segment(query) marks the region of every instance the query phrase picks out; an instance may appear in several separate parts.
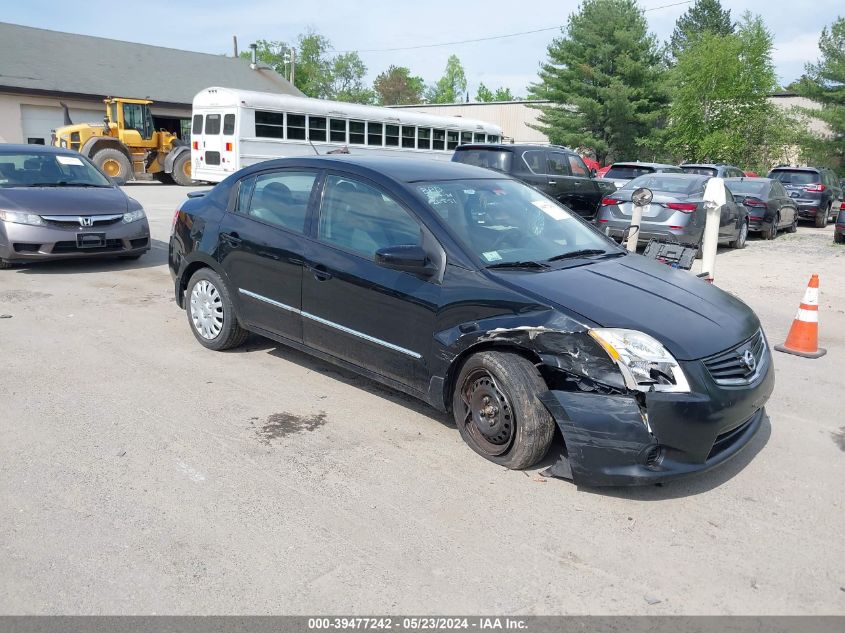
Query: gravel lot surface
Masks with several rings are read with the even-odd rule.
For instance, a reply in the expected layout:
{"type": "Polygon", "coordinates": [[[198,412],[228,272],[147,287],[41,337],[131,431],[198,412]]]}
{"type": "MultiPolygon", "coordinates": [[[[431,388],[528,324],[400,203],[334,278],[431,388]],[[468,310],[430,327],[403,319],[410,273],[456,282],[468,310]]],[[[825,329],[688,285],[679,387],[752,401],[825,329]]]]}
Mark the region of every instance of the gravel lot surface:
{"type": "Polygon", "coordinates": [[[797,233],[766,242],[754,237],[743,251],[720,251],[716,283],[753,306],[773,344],[783,341],[812,272],[821,274],[821,343],[829,353],[818,361],[776,354],[777,383],[764,428],[744,455],[711,474],[661,487],[587,490],[531,472],[506,471],[480,458],[464,445],[450,420],[420,402],[255,336],[243,348],[226,354],[207,351],[195,341],[174,301],[165,255],[173,210],[186,193],[184,188],[151,184],[126,187],[149,211],[155,248],[137,262],[55,263],[0,271],[0,332],[0,613],[9,614],[268,614],[479,613],[522,614],[845,614],[845,411],[845,248],[832,245],[832,230],[801,225],[797,233]]]}

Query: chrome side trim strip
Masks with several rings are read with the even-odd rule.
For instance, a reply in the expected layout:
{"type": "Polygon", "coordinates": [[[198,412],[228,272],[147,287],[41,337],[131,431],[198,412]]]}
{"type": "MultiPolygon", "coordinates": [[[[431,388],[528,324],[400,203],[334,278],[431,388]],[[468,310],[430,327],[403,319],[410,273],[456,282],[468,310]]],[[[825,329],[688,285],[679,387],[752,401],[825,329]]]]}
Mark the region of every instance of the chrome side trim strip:
{"type": "Polygon", "coordinates": [[[268,298],[253,292],[239,288],[239,293],[269,304],[287,311],[299,314],[304,317],[349,334],[417,359],[421,359],[421,354],[394,344],[333,322],[320,317],[268,298]]]}
{"type": "Polygon", "coordinates": [[[239,293],[274,306],[296,314],[301,314],[300,310],[291,306],[276,301],[259,294],[240,288],[239,289],[239,293]]]}

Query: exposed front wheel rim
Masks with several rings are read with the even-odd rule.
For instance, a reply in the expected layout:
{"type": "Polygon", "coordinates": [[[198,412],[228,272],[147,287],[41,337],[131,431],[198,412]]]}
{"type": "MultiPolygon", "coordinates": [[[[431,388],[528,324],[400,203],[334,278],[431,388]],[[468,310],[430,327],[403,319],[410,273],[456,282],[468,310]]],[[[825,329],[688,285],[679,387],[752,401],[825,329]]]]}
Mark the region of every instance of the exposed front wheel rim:
{"type": "Polygon", "coordinates": [[[748,224],[743,221],[737,241],[737,246],[742,246],[746,242],[748,231],[748,224]]]}
{"type": "Polygon", "coordinates": [[[212,283],[205,279],[200,279],[191,290],[189,305],[191,320],[196,331],[201,337],[207,340],[213,340],[219,335],[223,328],[224,318],[223,302],[219,291],[212,283]]]}
{"type": "Polygon", "coordinates": [[[494,457],[503,455],[512,447],[515,436],[516,428],[514,412],[507,394],[500,388],[492,374],[485,369],[476,369],[466,377],[460,390],[464,416],[462,422],[465,433],[483,454],[494,457]]]}

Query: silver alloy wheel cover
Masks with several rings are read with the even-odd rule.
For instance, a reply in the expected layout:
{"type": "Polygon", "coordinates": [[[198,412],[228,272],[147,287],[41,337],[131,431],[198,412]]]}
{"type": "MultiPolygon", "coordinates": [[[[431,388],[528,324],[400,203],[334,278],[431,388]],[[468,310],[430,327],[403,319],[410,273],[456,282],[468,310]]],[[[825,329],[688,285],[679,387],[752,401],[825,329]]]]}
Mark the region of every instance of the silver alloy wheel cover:
{"type": "Polygon", "coordinates": [[[738,238],[737,243],[740,246],[746,242],[748,231],[748,223],[743,221],[738,238]]]}
{"type": "Polygon", "coordinates": [[[195,284],[191,291],[190,300],[190,312],[193,325],[199,335],[205,339],[212,340],[219,335],[223,327],[224,317],[222,297],[216,287],[209,280],[202,279],[195,284]]]}

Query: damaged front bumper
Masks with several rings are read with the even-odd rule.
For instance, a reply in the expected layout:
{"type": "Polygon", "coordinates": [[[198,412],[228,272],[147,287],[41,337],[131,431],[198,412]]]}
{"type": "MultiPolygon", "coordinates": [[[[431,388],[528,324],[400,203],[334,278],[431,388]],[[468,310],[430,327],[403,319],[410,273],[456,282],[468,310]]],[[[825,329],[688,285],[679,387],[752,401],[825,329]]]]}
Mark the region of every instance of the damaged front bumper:
{"type": "Polygon", "coordinates": [[[761,428],[765,414],[764,405],[774,388],[774,373],[769,356],[766,371],[754,384],[729,389],[715,385],[701,362],[683,362],[683,368],[691,383],[692,391],[688,393],[649,392],[639,396],[633,395],[551,390],[541,394],[540,399],[554,417],[565,441],[565,451],[548,470],[549,475],[572,480],[578,486],[625,486],[651,484],[706,471],[723,463],[740,452],[761,428]]]}

